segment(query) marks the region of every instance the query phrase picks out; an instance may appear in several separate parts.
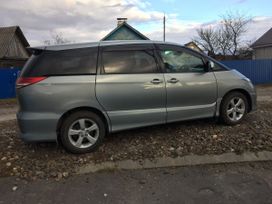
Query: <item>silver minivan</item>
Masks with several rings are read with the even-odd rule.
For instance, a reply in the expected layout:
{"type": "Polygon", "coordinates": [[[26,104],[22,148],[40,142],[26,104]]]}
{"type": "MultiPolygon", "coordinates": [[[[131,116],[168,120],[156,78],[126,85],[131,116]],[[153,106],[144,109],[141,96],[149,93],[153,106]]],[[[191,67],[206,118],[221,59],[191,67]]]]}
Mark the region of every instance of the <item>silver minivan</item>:
{"type": "Polygon", "coordinates": [[[27,142],[50,141],[58,141],[71,153],[82,153],[89,152],[97,148],[103,140],[104,136],[108,133],[134,128],[180,121],[213,117],[218,118],[227,125],[234,125],[242,121],[247,113],[256,109],[256,95],[254,87],[250,80],[235,70],[231,70],[208,56],[177,44],[151,41],[106,41],[102,42],[40,47],[29,48],[33,54],[25,65],[17,82],[17,95],[20,107],[17,116],[21,138],[27,142]]]}

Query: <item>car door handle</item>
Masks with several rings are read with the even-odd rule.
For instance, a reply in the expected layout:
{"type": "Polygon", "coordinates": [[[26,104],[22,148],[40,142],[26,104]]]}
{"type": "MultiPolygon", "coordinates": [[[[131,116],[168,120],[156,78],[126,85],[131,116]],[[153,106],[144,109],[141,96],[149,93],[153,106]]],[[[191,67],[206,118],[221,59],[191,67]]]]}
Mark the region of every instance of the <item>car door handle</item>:
{"type": "Polygon", "coordinates": [[[169,83],[177,83],[179,80],[175,78],[170,78],[172,79],[166,81],[169,83]]]}
{"type": "Polygon", "coordinates": [[[150,82],[154,84],[158,84],[162,83],[162,80],[158,79],[154,79],[150,82]]]}

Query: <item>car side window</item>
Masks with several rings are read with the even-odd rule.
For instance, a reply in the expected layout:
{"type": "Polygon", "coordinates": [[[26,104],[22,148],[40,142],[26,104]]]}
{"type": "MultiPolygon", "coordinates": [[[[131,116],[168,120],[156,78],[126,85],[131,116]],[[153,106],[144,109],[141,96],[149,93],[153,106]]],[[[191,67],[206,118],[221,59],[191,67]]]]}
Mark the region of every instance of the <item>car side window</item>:
{"type": "Polygon", "coordinates": [[[167,73],[178,73],[197,72],[204,72],[206,66],[203,61],[201,57],[197,57],[189,53],[183,52],[184,51],[166,50],[161,50],[160,53],[167,73]]]}
{"type": "Polygon", "coordinates": [[[105,74],[117,74],[138,73],[153,73],[157,71],[157,65],[154,56],[154,52],[151,50],[131,50],[125,51],[121,50],[123,51],[109,51],[103,52],[102,57],[102,62],[105,74]]]}

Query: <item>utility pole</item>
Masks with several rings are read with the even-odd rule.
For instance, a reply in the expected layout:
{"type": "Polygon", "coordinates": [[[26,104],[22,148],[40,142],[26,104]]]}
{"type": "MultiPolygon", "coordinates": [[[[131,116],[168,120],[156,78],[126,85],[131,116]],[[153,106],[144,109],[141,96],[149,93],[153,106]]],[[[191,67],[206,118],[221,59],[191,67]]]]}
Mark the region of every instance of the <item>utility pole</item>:
{"type": "Polygon", "coordinates": [[[165,43],[165,21],[166,21],[165,17],[165,13],[164,12],[163,23],[163,40],[165,43]]]}

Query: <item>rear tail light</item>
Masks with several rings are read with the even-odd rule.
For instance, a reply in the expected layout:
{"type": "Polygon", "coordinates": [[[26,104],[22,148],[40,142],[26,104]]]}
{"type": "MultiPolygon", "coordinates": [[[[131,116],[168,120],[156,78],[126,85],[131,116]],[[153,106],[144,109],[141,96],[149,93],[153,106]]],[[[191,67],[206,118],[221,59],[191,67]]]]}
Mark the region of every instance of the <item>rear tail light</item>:
{"type": "Polygon", "coordinates": [[[20,88],[34,84],[39,82],[47,78],[48,77],[19,77],[16,82],[16,87],[17,89],[20,88]]]}

